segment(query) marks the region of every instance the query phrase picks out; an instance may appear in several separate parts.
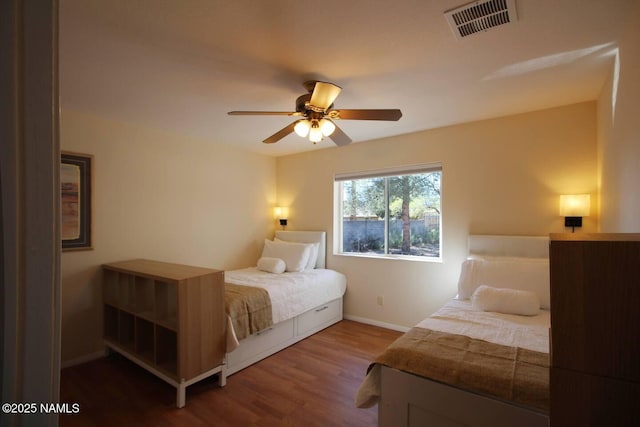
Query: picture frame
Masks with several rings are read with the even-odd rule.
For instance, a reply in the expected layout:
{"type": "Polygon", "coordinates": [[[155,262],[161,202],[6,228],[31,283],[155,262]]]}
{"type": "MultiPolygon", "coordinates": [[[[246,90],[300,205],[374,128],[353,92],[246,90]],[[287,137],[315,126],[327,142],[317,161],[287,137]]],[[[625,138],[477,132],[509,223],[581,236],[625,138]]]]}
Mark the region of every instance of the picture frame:
{"type": "Polygon", "coordinates": [[[92,193],[93,155],[85,154],[61,151],[60,177],[61,217],[61,229],[62,251],[85,250],[93,249],[92,242],[92,193]]]}

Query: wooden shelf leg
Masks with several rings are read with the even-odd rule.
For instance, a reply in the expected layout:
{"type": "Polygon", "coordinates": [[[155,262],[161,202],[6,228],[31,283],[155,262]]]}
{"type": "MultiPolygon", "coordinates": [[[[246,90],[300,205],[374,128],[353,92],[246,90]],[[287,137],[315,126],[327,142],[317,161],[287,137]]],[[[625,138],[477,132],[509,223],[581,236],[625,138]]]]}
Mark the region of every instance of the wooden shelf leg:
{"type": "Polygon", "coordinates": [[[180,408],[184,407],[186,403],[186,386],[184,382],[182,382],[177,386],[176,391],[176,405],[179,409],[180,408]]]}

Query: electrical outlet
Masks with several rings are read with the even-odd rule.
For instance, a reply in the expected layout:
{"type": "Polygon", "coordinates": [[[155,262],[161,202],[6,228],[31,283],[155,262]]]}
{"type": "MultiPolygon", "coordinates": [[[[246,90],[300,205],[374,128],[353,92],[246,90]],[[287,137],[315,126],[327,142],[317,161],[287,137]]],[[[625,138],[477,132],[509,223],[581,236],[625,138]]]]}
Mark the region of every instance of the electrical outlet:
{"type": "Polygon", "coordinates": [[[377,298],[377,303],[379,306],[383,306],[384,302],[384,299],[382,295],[378,295],[377,298]]]}

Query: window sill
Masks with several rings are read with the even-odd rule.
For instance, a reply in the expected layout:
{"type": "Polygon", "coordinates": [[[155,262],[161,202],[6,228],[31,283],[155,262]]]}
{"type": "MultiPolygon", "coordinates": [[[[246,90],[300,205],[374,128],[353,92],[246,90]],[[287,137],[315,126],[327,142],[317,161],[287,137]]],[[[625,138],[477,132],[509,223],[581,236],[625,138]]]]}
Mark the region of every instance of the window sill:
{"type": "Polygon", "coordinates": [[[436,263],[442,263],[442,257],[426,257],[403,255],[381,254],[340,253],[333,253],[334,256],[346,257],[351,258],[360,258],[379,259],[384,260],[407,261],[421,262],[436,263]]]}

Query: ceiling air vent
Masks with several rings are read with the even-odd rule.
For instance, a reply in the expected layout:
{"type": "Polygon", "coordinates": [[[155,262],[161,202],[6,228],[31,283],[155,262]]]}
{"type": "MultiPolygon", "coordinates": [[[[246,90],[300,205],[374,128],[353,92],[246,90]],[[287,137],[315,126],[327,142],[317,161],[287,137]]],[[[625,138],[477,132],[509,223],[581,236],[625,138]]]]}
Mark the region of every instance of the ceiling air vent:
{"type": "Polygon", "coordinates": [[[445,12],[445,15],[453,32],[457,39],[461,39],[480,32],[485,32],[493,28],[517,21],[517,17],[515,5],[515,0],[486,0],[484,1],[475,1],[466,5],[445,12]]]}

